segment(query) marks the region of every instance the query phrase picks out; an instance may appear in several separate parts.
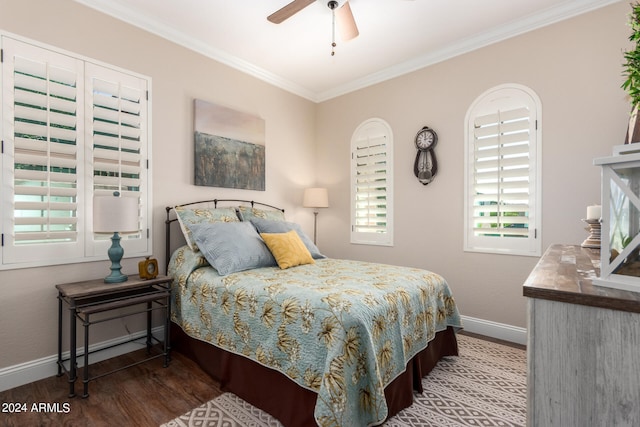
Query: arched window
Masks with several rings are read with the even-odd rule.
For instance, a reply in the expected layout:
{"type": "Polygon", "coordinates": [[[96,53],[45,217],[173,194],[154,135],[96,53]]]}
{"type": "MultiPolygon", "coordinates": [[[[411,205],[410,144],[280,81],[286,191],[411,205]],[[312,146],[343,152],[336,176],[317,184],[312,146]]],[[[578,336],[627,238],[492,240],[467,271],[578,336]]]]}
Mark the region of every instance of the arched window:
{"type": "Polygon", "coordinates": [[[495,87],[485,92],[472,103],[465,118],[465,234],[464,250],[469,251],[539,256],[541,252],[540,216],[541,110],[540,100],[532,90],[522,85],[508,84],[495,87]]]}
{"type": "Polygon", "coordinates": [[[378,118],[371,118],[360,124],[353,134],[351,141],[351,243],[393,246],[393,137],[391,129],[387,122],[378,118]]]}

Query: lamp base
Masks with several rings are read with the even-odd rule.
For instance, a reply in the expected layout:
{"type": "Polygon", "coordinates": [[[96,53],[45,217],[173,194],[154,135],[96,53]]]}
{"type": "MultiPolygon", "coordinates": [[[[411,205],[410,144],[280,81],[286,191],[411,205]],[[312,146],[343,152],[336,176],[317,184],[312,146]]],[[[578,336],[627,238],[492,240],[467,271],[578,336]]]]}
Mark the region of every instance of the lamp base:
{"type": "Polygon", "coordinates": [[[109,276],[105,277],[104,282],[107,283],[122,283],[127,281],[128,280],[128,276],[120,273],[119,271],[117,272],[113,271],[109,276]]]}
{"type": "Polygon", "coordinates": [[[121,266],[120,262],[124,254],[124,250],[120,244],[120,237],[118,232],[114,232],[114,234],[111,238],[112,244],[108,251],[109,258],[112,262],[110,275],[104,278],[104,283],[120,283],[124,282],[128,280],[128,276],[121,273],[121,266]]]}
{"type": "Polygon", "coordinates": [[[317,243],[317,217],[319,212],[317,210],[315,211],[314,212],[314,229],[313,242],[315,246],[317,243]]]}

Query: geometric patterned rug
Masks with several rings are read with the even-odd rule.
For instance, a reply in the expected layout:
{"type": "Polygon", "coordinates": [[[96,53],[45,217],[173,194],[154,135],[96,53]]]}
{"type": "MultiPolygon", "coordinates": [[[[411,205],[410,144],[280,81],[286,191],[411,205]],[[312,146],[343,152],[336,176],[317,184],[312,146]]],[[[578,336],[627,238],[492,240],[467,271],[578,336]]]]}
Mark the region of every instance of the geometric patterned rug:
{"type": "MultiPolygon", "coordinates": [[[[458,334],[459,356],[442,358],[430,374],[423,379],[424,394],[414,394],[414,403],[384,423],[384,427],[403,427],[524,426],[526,422],[526,352],[520,349],[458,334]]],[[[160,427],[281,427],[279,421],[230,393],[225,393],[160,427]]]]}

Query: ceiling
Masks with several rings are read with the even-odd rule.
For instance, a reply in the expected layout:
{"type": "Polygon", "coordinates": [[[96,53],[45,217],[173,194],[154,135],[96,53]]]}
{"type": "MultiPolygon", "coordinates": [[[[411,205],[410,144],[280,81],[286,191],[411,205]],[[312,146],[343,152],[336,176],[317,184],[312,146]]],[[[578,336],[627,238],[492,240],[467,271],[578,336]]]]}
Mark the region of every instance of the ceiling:
{"type": "Polygon", "coordinates": [[[319,102],[407,73],[498,41],[614,3],[620,0],[349,0],[360,34],[354,39],[343,43],[337,34],[335,55],[331,57],[332,15],[326,0],[318,0],[281,24],[268,23],[267,16],[289,3],[290,0],[75,0],[78,2],[163,37],[312,101],[319,102]]]}

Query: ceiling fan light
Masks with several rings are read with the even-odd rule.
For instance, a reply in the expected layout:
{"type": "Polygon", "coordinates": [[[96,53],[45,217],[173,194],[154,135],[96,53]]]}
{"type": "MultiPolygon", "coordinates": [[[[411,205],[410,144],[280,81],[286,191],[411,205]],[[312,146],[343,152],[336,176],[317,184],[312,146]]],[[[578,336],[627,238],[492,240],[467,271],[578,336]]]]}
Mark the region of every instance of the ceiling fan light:
{"type": "Polygon", "coordinates": [[[338,22],[338,26],[342,41],[347,41],[353,39],[359,35],[359,31],[356,24],[350,5],[347,0],[343,5],[343,6],[337,9],[336,16],[338,22]]]}

